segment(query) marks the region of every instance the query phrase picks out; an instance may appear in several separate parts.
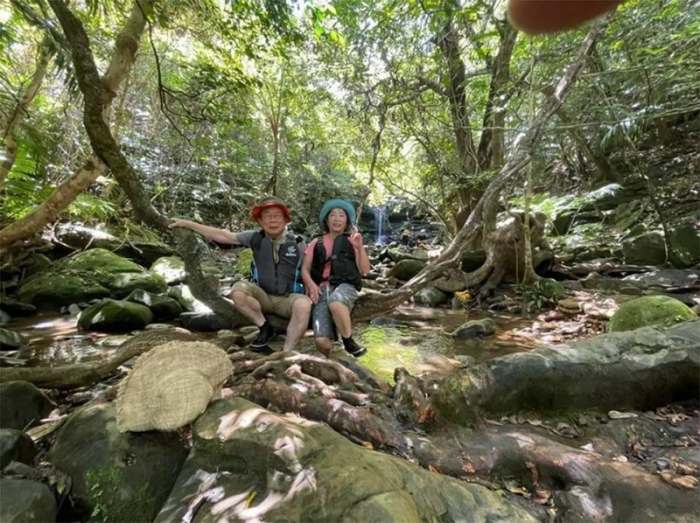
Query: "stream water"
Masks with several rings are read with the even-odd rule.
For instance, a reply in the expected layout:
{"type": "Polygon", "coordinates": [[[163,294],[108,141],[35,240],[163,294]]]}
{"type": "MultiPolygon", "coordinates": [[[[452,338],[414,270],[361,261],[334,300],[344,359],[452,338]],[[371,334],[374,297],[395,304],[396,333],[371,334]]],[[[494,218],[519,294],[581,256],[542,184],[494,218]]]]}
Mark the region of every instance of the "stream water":
{"type": "MultiPolygon", "coordinates": [[[[389,318],[398,322],[392,326],[363,324],[356,325],[354,335],[368,350],[368,354],[361,359],[362,363],[384,378],[391,380],[395,367],[406,367],[410,372],[439,371],[445,366],[446,358],[468,356],[479,362],[507,354],[531,349],[540,344],[532,335],[522,330],[532,325],[534,320],[522,317],[440,309],[407,306],[397,309],[389,318]],[[498,328],[494,335],[466,340],[455,339],[448,334],[469,319],[479,319],[487,315],[496,321],[498,328]]],[[[94,362],[110,358],[118,346],[127,339],[128,335],[111,335],[78,331],[76,317],[52,314],[21,318],[11,321],[6,327],[27,337],[31,341],[28,346],[18,351],[0,353],[0,365],[49,366],[94,362]]],[[[313,339],[309,331],[298,347],[302,352],[315,353],[313,339]]],[[[281,349],[282,342],[280,337],[270,345],[274,349],[281,349]]],[[[216,336],[212,333],[202,337],[216,336]]]]}

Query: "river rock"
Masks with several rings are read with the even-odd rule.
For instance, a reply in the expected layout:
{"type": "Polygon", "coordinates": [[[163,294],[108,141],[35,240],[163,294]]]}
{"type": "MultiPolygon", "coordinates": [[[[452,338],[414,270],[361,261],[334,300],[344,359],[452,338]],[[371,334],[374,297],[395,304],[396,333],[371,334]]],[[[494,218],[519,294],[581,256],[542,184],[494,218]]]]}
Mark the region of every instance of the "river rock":
{"type": "Polygon", "coordinates": [[[80,315],[77,325],[83,330],[122,333],[143,328],[153,320],[153,314],[148,307],[137,303],[105,299],[84,310],[80,315]]]}
{"type": "Polygon", "coordinates": [[[201,332],[212,332],[231,328],[231,323],[211,311],[205,312],[200,312],[194,311],[192,312],[183,312],[179,317],[183,327],[190,330],[201,332]]]}
{"type": "Polygon", "coordinates": [[[149,266],[162,257],[172,256],[176,254],[175,250],[170,246],[161,242],[153,241],[141,241],[137,240],[129,243],[124,242],[115,252],[121,256],[124,256],[137,262],[144,265],[149,266]]]}
{"type": "Polygon", "coordinates": [[[37,455],[37,449],[34,443],[30,437],[20,430],[16,429],[6,429],[0,429],[0,470],[4,469],[6,465],[13,461],[29,464],[33,458],[37,455]]]}
{"type": "Polygon", "coordinates": [[[622,244],[625,262],[634,265],[663,265],[666,261],[666,255],[664,239],[662,233],[656,231],[652,231],[630,238],[623,240],[622,244]]]}
{"type": "Polygon", "coordinates": [[[685,399],[696,399],[700,381],[700,319],[675,325],[664,332],[648,328],[604,334],[576,342],[568,346],[554,348],[538,348],[528,352],[513,354],[489,360],[486,364],[495,377],[491,400],[483,406],[484,410],[496,413],[531,410],[562,411],[568,412],[593,408],[603,411],[632,409],[645,410],[685,399]]]}
{"type": "Polygon", "coordinates": [[[0,310],[0,326],[3,326],[10,322],[11,319],[10,315],[1,309],[0,310]]]}
{"type": "Polygon", "coordinates": [[[100,519],[104,521],[123,522],[152,521],[166,499],[188,453],[179,434],[153,431],[140,433],[119,433],[116,424],[116,407],[111,403],[102,403],[86,407],[72,415],[59,430],[49,456],[52,463],[72,477],[71,497],[76,504],[72,520],[85,521],[87,516],[93,516],[90,520],[100,519]]]}
{"type": "Polygon", "coordinates": [[[37,312],[37,308],[33,305],[15,300],[4,296],[0,296],[0,308],[12,317],[27,316],[35,314],[37,312]]]}
{"type": "Polygon", "coordinates": [[[54,405],[47,395],[31,383],[23,381],[13,381],[0,384],[0,428],[7,429],[25,430],[36,425],[54,409],[54,405]]]}
{"type": "Polygon", "coordinates": [[[678,300],[663,295],[653,295],[634,299],[622,304],[612,317],[608,325],[609,332],[617,332],[628,331],[643,327],[665,328],[684,321],[696,319],[695,313],[687,306],[678,300]]]}
{"type": "Polygon", "coordinates": [[[177,317],[183,312],[182,306],[173,298],[164,293],[158,294],[154,294],[140,289],[131,292],[125,301],[141,304],[149,308],[153,314],[155,320],[169,319],[177,317]]]}
{"type": "Polygon", "coordinates": [[[444,292],[432,287],[425,287],[413,296],[413,299],[416,304],[428,307],[436,307],[448,301],[448,297],[444,292]]]}
{"type": "Polygon", "coordinates": [[[82,301],[89,301],[109,296],[110,292],[107,288],[94,281],[85,279],[79,276],[49,272],[40,274],[22,285],[19,290],[18,295],[21,301],[29,303],[42,310],[58,310],[63,306],[82,301]]]}
{"type": "Polygon", "coordinates": [[[389,277],[393,277],[401,281],[408,281],[419,273],[426,266],[426,262],[412,259],[405,259],[398,262],[395,266],[391,268],[388,274],[389,277]]]}
{"type": "Polygon", "coordinates": [[[132,273],[143,272],[146,270],[141,266],[116,254],[105,249],[96,248],[85,251],[71,257],[62,260],[56,264],[56,268],[99,275],[125,273],[132,273]]]}
{"type": "Polygon", "coordinates": [[[182,306],[183,310],[191,312],[197,310],[200,303],[192,294],[188,286],[183,284],[169,287],[167,294],[178,302],[182,306]]]}
{"type": "Polygon", "coordinates": [[[56,229],[56,238],[61,242],[77,250],[82,250],[90,247],[94,249],[97,248],[113,251],[124,242],[106,230],[87,227],[78,224],[66,223],[59,225],[56,229]]]}
{"type": "Polygon", "coordinates": [[[8,523],[43,523],[56,521],[57,504],[54,496],[49,488],[40,482],[26,479],[0,479],[0,521],[8,523]]]}
{"type": "Polygon", "coordinates": [[[22,264],[22,268],[24,273],[23,277],[27,279],[34,275],[46,270],[54,264],[48,257],[43,254],[34,252],[22,264]]]}
{"type": "Polygon", "coordinates": [[[700,271],[676,269],[661,269],[661,270],[629,275],[622,279],[625,281],[630,281],[650,287],[660,287],[665,288],[669,287],[680,290],[695,290],[700,288],[700,271]]]}
{"type": "Polygon", "coordinates": [[[696,228],[691,225],[684,225],[674,229],[671,233],[672,249],[670,258],[675,267],[684,268],[689,267],[700,260],[700,237],[696,228]]]}
{"type": "Polygon", "coordinates": [[[471,320],[467,322],[450,334],[450,336],[459,339],[470,339],[479,336],[483,336],[493,334],[496,330],[496,325],[495,321],[489,318],[486,318],[478,320],[471,320]]]}
{"type": "Polygon", "coordinates": [[[122,273],[113,275],[105,284],[116,298],[123,298],[129,295],[133,290],[142,290],[153,293],[163,293],[167,291],[168,287],[164,279],[159,275],[149,272],[141,273],[122,273]]]}
{"type": "Polygon", "coordinates": [[[296,522],[371,522],[464,521],[467,514],[472,521],[535,521],[532,516],[505,498],[483,487],[431,473],[408,462],[355,445],[323,424],[307,421],[297,416],[275,414],[241,398],[230,398],[213,403],[193,426],[194,446],[163,509],[154,520],[158,523],[182,521],[199,489],[218,493],[196,508],[196,522],[201,523],[256,520],[296,522]]]}
{"type": "Polygon", "coordinates": [[[21,348],[29,344],[29,340],[25,336],[21,334],[4,328],[0,328],[0,351],[9,350],[16,350],[21,348]]]}
{"type": "Polygon", "coordinates": [[[184,262],[181,258],[174,256],[167,257],[162,257],[155,261],[151,267],[150,271],[161,276],[169,286],[184,282],[186,278],[186,274],[184,262]]]}

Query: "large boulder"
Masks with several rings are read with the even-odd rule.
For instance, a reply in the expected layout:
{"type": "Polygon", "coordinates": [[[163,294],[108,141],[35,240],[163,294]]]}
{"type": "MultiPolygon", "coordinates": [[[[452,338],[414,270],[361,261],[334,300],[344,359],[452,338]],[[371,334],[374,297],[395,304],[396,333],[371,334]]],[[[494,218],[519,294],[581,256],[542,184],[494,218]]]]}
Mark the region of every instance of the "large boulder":
{"type": "Polygon", "coordinates": [[[78,321],[78,325],[82,330],[91,331],[116,332],[118,333],[141,329],[153,321],[153,314],[149,308],[143,305],[126,301],[120,301],[109,299],[105,299],[82,311],[78,321]]]}
{"type": "Polygon", "coordinates": [[[665,244],[663,234],[657,231],[649,232],[630,238],[623,240],[622,247],[626,264],[645,265],[663,265],[666,261],[666,255],[665,244]]]}
{"type": "Polygon", "coordinates": [[[700,289],[700,271],[673,269],[662,269],[656,271],[634,274],[624,277],[623,280],[636,282],[644,286],[666,288],[673,288],[677,290],[695,290],[700,289]]]}
{"type": "Polygon", "coordinates": [[[388,274],[389,277],[393,277],[402,281],[408,281],[419,273],[426,266],[426,262],[412,259],[405,259],[398,262],[395,266],[391,268],[388,274]]]}
{"type": "Polygon", "coordinates": [[[45,393],[29,382],[21,381],[11,381],[0,385],[0,428],[23,430],[36,425],[54,409],[54,405],[45,393]]]}
{"type": "Polygon", "coordinates": [[[56,268],[84,273],[86,272],[100,275],[105,274],[111,274],[141,272],[146,271],[143,267],[112,252],[105,249],[96,248],[88,250],[71,257],[63,259],[56,264],[56,268]]]}
{"type": "Polygon", "coordinates": [[[177,317],[183,312],[183,308],[178,301],[164,293],[158,294],[150,293],[144,290],[137,289],[131,292],[125,301],[141,304],[149,308],[153,314],[155,320],[170,319],[177,317]]]}
{"type": "Polygon", "coordinates": [[[484,487],[459,481],[426,471],[409,462],[355,445],[323,424],[310,422],[296,416],[275,414],[241,398],[229,398],[212,404],[193,426],[194,446],[167,501],[155,520],[159,523],[181,521],[194,504],[195,497],[203,490],[217,494],[197,506],[196,521],[206,523],[222,521],[351,522],[399,522],[440,521],[444,522],[471,521],[535,521],[532,516],[505,498],[484,487]]]}
{"type": "Polygon", "coordinates": [[[671,257],[671,261],[674,266],[681,268],[689,267],[700,260],[700,237],[697,230],[692,225],[684,225],[674,229],[671,233],[672,248],[671,257]]]}
{"type": "Polygon", "coordinates": [[[538,348],[528,352],[512,354],[490,360],[485,364],[494,375],[494,384],[490,400],[481,405],[484,410],[496,413],[528,410],[567,411],[596,408],[606,412],[611,409],[620,410],[628,408],[646,410],[678,401],[697,398],[697,392],[700,385],[700,320],[677,324],[663,333],[648,327],[627,332],[608,333],[576,342],[569,346],[554,348],[538,348]]]}
{"type": "Polygon", "coordinates": [[[77,224],[69,223],[59,225],[56,229],[56,237],[63,243],[77,250],[82,250],[90,247],[94,249],[104,249],[112,251],[120,246],[124,242],[107,231],[102,229],[92,228],[77,224]]]}
{"type": "Polygon", "coordinates": [[[89,301],[109,296],[110,292],[107,288],[94,281],[74,275],[49,272],[40,274],[28,281],[19,288],[18,296],[21,301],[31,304],[41,310],[57,310],[66,305],[79,302],[89,301]]]}
{"type": "Polygon", "coordinates": [[[0,429],[0,471],[12,461],[16,461],[27,464],[36,456],[38,451],[34,443],[30,437],[20,430],[16,429],[3,429],[0,429]]]}
{"type": "Polygon", "coordinates": [[[28,345],[29,341],[25,336],[21,334],[4,328],[0,328],[0,351],[7,350],[16,350],[28,345]]]}
{"type": "Polygon", "coordinates": [[[43,523],[56,521],[57,506],[55,497],[47,486],[36,481],[25,479],[0,479],[0,520],[4,523],[43,523]]]}
{"type": "Polygon", "coordinates": [[[612,317],[608,325],[609,332],[620,332],[634,330],[642,327],[665,328],[681,322],[696,319],[696,314],[687,306],[678,300],[662,295],[652,295],[634,299],[622,304],[612,317]]]}
{"type": "Polygon", "coordinates": [[[120,298],[126,297],[134,290],[142,290],[153,293],[163,293],[167,291],[168,287],[164,279],[159,275],[149,272],[143,272],[139,273],[121,273],[112,275],[105,283],[115,297],[120,298]]]}
{"type": "Polygon", "coordinates": [[[70,417],[57,433],[56,440],[49,457],[52,464],[72,477],[71,497],[75,505],[74,521],[98,520],[114,522],[151,522],[166,499],[186,457],[187,453],[180,435],[176,433],[149,432],[139,433],[119,433],[116,424],[116,407],[109,402],[84,408],[70,417]]]}

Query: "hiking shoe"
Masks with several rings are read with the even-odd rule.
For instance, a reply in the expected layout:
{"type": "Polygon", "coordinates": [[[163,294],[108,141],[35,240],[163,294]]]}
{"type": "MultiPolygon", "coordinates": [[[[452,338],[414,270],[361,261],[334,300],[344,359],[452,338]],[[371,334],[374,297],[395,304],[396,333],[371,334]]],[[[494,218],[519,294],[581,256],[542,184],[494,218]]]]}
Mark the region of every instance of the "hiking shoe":
{"type": "Polygon", "coordinates": [[[356,341],[352,338],[344,338],[343,342],[345,350],[351,355],[356,358],[358,358],[365,354],[366,354],[367,350],[363,347],[359,346],[356,341]]]}
{"type": "Polygon", "coordinates": [[[260,328],[259,334],[255,340],[251,343],[250,348],[253,352],[262,352],[268,344],[273,337],[274,339],[275,333],[273,327],[266,321],[260,328]]]}

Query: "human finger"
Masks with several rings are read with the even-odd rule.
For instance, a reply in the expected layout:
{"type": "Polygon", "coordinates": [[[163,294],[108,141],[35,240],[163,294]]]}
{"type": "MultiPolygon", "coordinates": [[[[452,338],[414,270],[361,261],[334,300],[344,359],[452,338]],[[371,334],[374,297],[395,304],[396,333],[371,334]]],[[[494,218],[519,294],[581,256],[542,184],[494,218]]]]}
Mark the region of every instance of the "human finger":
{"type": "Polygon", "coordinates": [[[578,26],[585,22],[617,8],[624,0],[509,0],[508,9],[508,18],[515,27],[530,35],[564,31],[578,26]]]}

